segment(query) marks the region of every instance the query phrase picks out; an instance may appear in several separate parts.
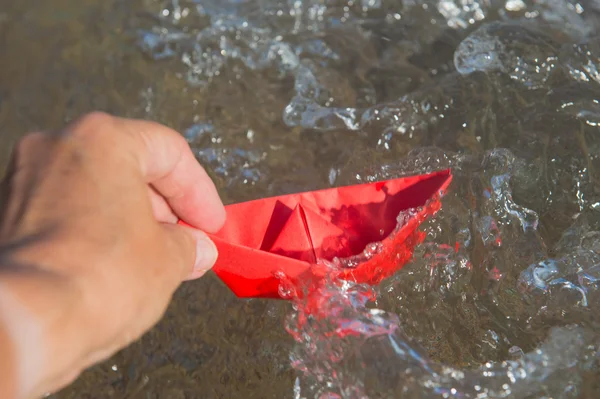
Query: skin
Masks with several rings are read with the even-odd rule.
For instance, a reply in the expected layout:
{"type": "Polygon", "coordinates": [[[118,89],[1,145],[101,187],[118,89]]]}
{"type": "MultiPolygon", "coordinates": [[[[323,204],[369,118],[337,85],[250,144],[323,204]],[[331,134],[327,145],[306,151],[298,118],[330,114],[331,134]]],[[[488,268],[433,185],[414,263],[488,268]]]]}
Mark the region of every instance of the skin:
{"type": "Polygon", "coordinates": [[[64,387],[76,379],[83,370],[105,359],[137,339],[161,319],[174,292],[183,281],[201,277],[216,262],[217,250],[205,233],[217,232],[225,221],[225,210],[213,183],[194,157],[186,141],[176,131],[152,122],[123,119],[100,113],[93,113],[84,116],[58,132],[38,132],[27,135],[15,147],[11,163],[2,187],[3,206],[0,222],[0,379],[0,398],[36,398],[64,387]],[[192,228],[175,224],[180,219],[190,224],[192,228]]]}

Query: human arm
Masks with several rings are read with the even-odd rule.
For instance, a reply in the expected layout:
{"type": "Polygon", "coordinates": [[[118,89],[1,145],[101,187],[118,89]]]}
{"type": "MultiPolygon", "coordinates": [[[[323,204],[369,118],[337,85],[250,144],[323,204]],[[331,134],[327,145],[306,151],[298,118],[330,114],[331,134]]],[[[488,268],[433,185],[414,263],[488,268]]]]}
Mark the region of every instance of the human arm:
{"type": "Polygon", "coordinates": [[[215,247],[203,231],[215,232],[222,226],[225,216],[224,208],[212,181],[195,159],[185,140],[177,133],[156,123],[118,118],[95,112],[77,120],[58,133],[30,133],[17,146],[4,186],[5,201],[0,222],[0,324],[0,351],[13,355],[0,357],[0,370],[13,370],[13,379],[1,378],[0,392],[12,385],[16,391],[11,397],[24,398],[36,397],[63,387],[74,380],[82,370],[106,358],[138,338],[161,318],[173,293],[183,280],[201,277],[214,263],[217,255],[215,247]],[[175,224],[179,218],[195,227],[189,228],[175,224]]]}

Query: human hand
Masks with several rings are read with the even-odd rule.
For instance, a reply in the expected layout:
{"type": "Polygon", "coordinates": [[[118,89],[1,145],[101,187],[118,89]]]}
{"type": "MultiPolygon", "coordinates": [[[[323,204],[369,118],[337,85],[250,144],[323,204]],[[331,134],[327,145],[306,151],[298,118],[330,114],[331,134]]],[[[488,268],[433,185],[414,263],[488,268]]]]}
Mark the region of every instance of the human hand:
{"type": "MultiPolygon", "coordinates": [[[[122,119],[95,112],[79,119],[58,133],[36,133],[26,136],[18,145],[4,184],[5,203],[0,222],[0,343],[3,334],[12,345],[0,361],[0,371],[13,372],[13,397],[36,397],[61,388],[75,379],[86,368],[106,358],[138,338],[162,317],[172,295],[183,280],[201,277],[214,263],[217,256],[216,248],[203,231],[216,232],[224,224],[225,210],[213,183],[194,157],[188,145],[181,135],[163,126],[150,122],[122,119]],[[176,225],[179,218],[196,228],[176,225]]],[[[9,379],[5,373],[2,384],[9,379]]]]}

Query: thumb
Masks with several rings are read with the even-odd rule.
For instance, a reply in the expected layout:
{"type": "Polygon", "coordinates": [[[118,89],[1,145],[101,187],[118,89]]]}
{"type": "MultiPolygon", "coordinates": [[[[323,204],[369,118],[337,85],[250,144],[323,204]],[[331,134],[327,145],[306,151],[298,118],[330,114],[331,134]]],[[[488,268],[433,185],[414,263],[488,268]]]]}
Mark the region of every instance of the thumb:
{"type": "MultiPolygon", "coordinates": [[[[192,245],[184,245],[186,251],[192,250],[193,252],[189,255],[185,253],[184,258],[193,260],[193,264],[189,265],[185,265],[182,276],[182,280],[191,280],[196,279],[204,275],[207,271],[211,269],[217,260],[218,254],[217,248],[210,238],[202,231],[191,227],[178,224],[164,224],[169,239],[179,243],[192,241],[192,245]]],[[[181,248],[181,244],[175,247],[181,248]]]]}

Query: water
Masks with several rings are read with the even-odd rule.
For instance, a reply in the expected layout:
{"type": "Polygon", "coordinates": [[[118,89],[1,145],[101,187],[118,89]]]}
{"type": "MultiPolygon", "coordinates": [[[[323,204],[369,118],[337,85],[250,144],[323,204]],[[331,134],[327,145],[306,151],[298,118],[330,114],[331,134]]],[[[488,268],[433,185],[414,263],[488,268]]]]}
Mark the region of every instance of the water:
{"type": "MultiPolygon", "coordinates": [[[[215,181],[226,203],[280,194],[428,172],[451,167],[455,177],[439,212],[421,226],[426,238],[404,269],[375,287],[331,280],[300,301],[238,300],[213,276],[182,286],[163,321],[143,339],[92,370],[56,397],[124,397],[447,398],[592,398],[598,396],[600,245],[600,104],[600,5],[597,1],[453,0],[256,1],[133,0],[43,1],[2,2],[0,17],[0,50],[5,61],[0,69],[0,119],[8,145],[25,130],[59,126],[81,112],[98,108],[122,115],[155,119],[181,130],[215,181]]],[[[282,276],[281,293],[295,297],[282,276]]]]}

